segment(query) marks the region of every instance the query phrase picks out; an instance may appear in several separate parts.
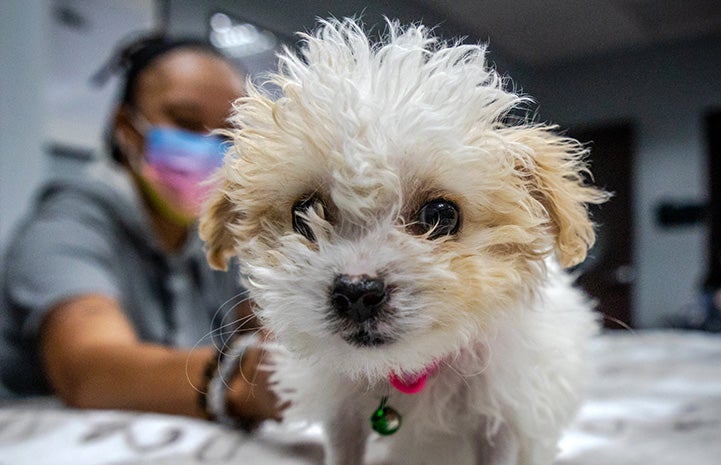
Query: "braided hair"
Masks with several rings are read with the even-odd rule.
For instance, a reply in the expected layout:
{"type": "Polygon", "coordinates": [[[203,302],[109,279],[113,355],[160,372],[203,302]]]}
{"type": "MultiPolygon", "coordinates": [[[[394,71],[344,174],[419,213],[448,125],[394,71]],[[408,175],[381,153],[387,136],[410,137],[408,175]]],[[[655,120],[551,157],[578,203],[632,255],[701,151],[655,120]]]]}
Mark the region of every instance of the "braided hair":
{"type": "MultiPolygon", "coordinates": [[[[106,63],[92,78],[92,82],[96,85],[102,85],[114,75],[119,75],[122,80],[121,92],[117,101],[117,106],[125,104],[132,106],[136,105],[136,91],[140,74],[161,57],[172,51],[179,49],[191,49],[206,52],[218,57],[223,57],[219,50],[206,41],[194,38],[170,38],[163,34],[151,34],[121,43],[106,63]]],[[[105,132],[105,142],[112,158],[115,162],[122,163],[124,158],[122,153],[115,139],[111,123],[105,132]]]]}

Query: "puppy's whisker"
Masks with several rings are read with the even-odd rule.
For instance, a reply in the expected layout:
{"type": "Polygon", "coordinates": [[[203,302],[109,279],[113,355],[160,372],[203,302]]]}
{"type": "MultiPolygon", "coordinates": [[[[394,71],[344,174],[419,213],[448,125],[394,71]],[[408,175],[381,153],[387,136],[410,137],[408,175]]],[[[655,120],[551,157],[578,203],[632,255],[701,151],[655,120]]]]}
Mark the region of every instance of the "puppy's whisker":
{"type": "Polygon", "coordinates": [[[253,319],[253,314],[225,325],[229,329],[219,334],[222,344],[220,345],[215,345],[216,349],[220,352],[225,354],[225,350],[231,346],[233,340],[238,337],[248,337],[253,334],[257,334],[261,329],[257,327],[249,328],[242,328],[244,323],[237,324],[238,321],[253,319]]]}
{"type": "MultiPolygon", "coordinates": [[[[243,362],[246,356],[245,352],[240,358],[239,362],[238,371],[240,375],[245,382],[252,387],[256,385],[255,381],[258,374],[258,369],[254,370],[254,374],[252,379],[248,379],[248,378],[243,370],[243,362]]],[[[236,392],[230,385],[234,377],[238,375],[236,374],[231,375],[231,378],[227,380],[223,379],[223,383],[229,391],[236,392]]],[[[260,333],[263,329],[259,328],[250,333],[245,335],[239,336],[244,338],[248,337],[252,337],[260,333]]],[[[263,359],[265,355],[264,351],[261,358],[258,362],[257,367],[260,367],[263,359]]],[[[252,347],[255,345],[250,345],[246,350],[252,347]]],[[[252,391],[247,394],[252,396],[252,391]]]]}
{"type": "MultiPolygon", "coordinates": [[[[267,355],[267,351],[261,351],[261,355],[255,366],[255,370],[253,370],[253,375],[250,380],[243,369],[243,361],[245,357],[241,357],[240,362],[240,366],[238,367],[239,373],[244,382],[251,387],[247,394],[248,398],[253,395],[252,388],[257,385],[256,381],[260,371],[264,366],[268,366],[264,362],[265,358],[267,355]]],[[[250,337],[258,335],[262,330],[261,328],[257,328],[253,333],[242,337],[250,337]]],[[[262,347],[262,343],[260,346],[262,347]]]]}
{"type": "Polygon", "coordinates": [[[213,320],[215,320],[221,312],[228,312],[233,310],[239,305],[249,299],[249,291],[245,290],[227,299],[223,304],[221,304],[213,315],[213,320]]]}
{"type": "Polygon", "coordinates": [[[636,335],[636,331],[627,323],[619,319],[602,313],[601,315],[604,321],[608,321],[613,323],[619,326],[623,329],[628,331],[636,335]]]}
{"type": "MultiPolygon", "coordinates": [[[[250,314],[223,324],[209,331],[204,335],[194,344],[186,358],[185,367],[185,376],[190,385],[195,391],[199,392],[200,388],[192,381],[189,371],[189,362],[192,355],[203,343],[206,339],[210,339],[211,344],[217,353],[218,361],[222,355],[226,354],[229,347],[230,341],[233,337],[241,332],[250,330],[243,328],[246,324],[254,319],[254,315],[250,314]]],[[[246,290],[231,297],[221,304],[213,315],[212,321],[222,321],[226,320],[227,315],[236,310],[237,306],[248,300],[248,291],[246,290]]],[[[229,387],[227,381],[223,380],[224,386],[229,387]]]]}
{"type": "MultiPolygon", "coordinates": [[[[443,362],[452,371],[467,385],[469,385],[468,379],[484,375],[488,371],[490,363],[490,357],[482,361],[480,368],[476,371],[468,372],[464,372],[456,368],[453,363],[457,361],[462,355],[460,352],[456,352],[452,360],[443,362]]],[[[489,348],[486,345],[486,350],[489,354],[490,352],[489,348]]],[[[476,364],[471,364],[469,365],[473,366],[476,364]]]]}
{"type": "Polygon", "coordinates": [[[489,368],[489,365],[490,364],[486,363],[482,366],[481,366],[479,370],[473,372],[465,373],[458,371],[457,372],[458,374],[464,378],[471,378],[483,375],[487,372],[489,368]]]}
{"type": "MultiPolygon", "coordinates": [[[[245,290],[227,299],[224,303],[220,305],[213,315],[211,321],[225,321],[227,316],[232,312],[236,310],[237,307],[249,299],[249,292],[245,290]]],[[[206,334],[203,339],[210,336],[212,338],[213,334],[227,325],[223,324],[218,328],[206,334]]]]}
{"type": "MultiPolygon", "coordinates": [[[[234,323],[230,322],[222,325],[217,328],[212,329],[205,333],[190,349],[186,358],[184,370],[186,379],[193,389],[198,392],[200,391],[199,387],[192,381],[189,370],[190,360],[192,356],[203,344],[206,339],[210,339],[212,346],[219,352],[224,348],[225,343],[220,347],[213,336],[221,337],[226,334],[223,330],[234,323]]],[[[248,299],[248,291],[246,290],[235,295],[229,298],[222,304],[218,308],[214,313],[211,321],[216,321],[221,313],[225,312],[220,321],[224,320],[226,315],[244,301],[248,299]],[[226,307],[230,304],[230,308],[226,307]]]]}
{"type": "Polygon", "coordinates": [[[449,364],[446,364],[451,371],[463,382],[466,387],[470,387],[470,383],[466,377],[466,376],[453,366],[449,364]]]}

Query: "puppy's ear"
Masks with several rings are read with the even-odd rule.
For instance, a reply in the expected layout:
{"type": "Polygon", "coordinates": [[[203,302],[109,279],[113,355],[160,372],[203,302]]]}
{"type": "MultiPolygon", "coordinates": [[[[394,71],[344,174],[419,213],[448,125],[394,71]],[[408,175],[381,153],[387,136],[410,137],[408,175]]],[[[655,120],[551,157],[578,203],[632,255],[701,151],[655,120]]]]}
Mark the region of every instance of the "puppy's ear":
{"type": "Polygon", "coordinates": [[[522,143],[532,151],[531,158],[530,188],[532,196],[543,205],[555,234],[555,246],[558,259],[562,266],[570,267],[582,262],[595,241],[594,225],[589,218],[588,204],[599,204],[608,200],[609,194],[589,184],[591,176],[584,159],[588,152],[578,141],[556,135],[549,127],[539,126],[526,131],[522,143]]]}
{"type": "Polygon", "coordinates": [[[206,257],[212,268],[223,270],[227,270],[227,262],[234,255],[235,241],[230,228],[240,220],[241,214],[233,208],[233,204],[227,196],[227,183],[221,180],[216,183],[217,187],[205,203],[199,222],[199,233],[201,238],[206,244],[206,257]]]}

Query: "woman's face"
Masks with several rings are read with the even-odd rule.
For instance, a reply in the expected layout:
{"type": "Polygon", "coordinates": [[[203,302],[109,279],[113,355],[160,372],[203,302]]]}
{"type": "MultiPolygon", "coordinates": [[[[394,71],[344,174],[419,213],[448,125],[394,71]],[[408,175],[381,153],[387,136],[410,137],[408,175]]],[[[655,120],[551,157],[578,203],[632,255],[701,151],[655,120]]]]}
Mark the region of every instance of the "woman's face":
{"type": "MultiPolygon", "coordinates": [[[[198,146],[198,138],[178,135],[175,129],[206,135],[213,130],[227,127],[232,102],[244,94],[242,77],[229,63],[207,52],[190,49],[178,49],[161,57],[138,75],[133,105],[125,105],[119,111],[116,120],[116,140],[121,141],[126,163],[138,183],[153,216],[162,217],[181,226],[193,224],[206,188],[202,183],[218,160],[220,147],[215,145],[205,151],[193,154],[193,171],[187,171],[190,158],[184,158],[186,151],[198,146]],[[166,136],[165,141],[174,140],[176,145],[157,148],[159,134],[156,130],[151,138],[148,131],[152,128],[164,128],[166,136]],[[180,160],[182,169],[168,164],[171,160],[180,160]],[[168,134],[175,134],[170,140],[168,134]],[[150,141],[157,142],[149,146],[150,141]]],[[[214,138],[202,138],[207,141],[214,138]]]]}
{"type": "Polygon", "coordinates": [[[139,75],[136,89],[135,108],[153,125],[163,125],[200,133],[206,133],[214,129],[226,127],[232,102],[244,94],[243,80],[240,74],[227,62],[206,52],[189,49],[179,49],[159,58],[157,62],[152,64],[139,75]]]}

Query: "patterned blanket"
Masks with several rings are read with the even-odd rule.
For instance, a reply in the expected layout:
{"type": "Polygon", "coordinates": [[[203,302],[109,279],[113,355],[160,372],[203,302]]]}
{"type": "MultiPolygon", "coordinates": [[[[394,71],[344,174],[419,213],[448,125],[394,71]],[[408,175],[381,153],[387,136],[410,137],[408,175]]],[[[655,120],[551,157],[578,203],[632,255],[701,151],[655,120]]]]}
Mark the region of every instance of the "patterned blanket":
{"type": "MultiPolygon", "coordinates": [[[[721,463],[721,336],[694,332],[650,331],[641,333],[620,332],[606,333],[593,343],[593,359],[598,363],[598,376],[576,420],[561,442],[562,451],[556,465],[715,465],[721,463]]],[[[131,412],[79,410],[64,408],[55,399],[42,398],[0,405],[0,465],[212,465],[249,464],[275,465],[322,464],[320,432],[314,429],[291,433],[270,425],[250,437],[204,421],[174,416],[131,412]]]]}

